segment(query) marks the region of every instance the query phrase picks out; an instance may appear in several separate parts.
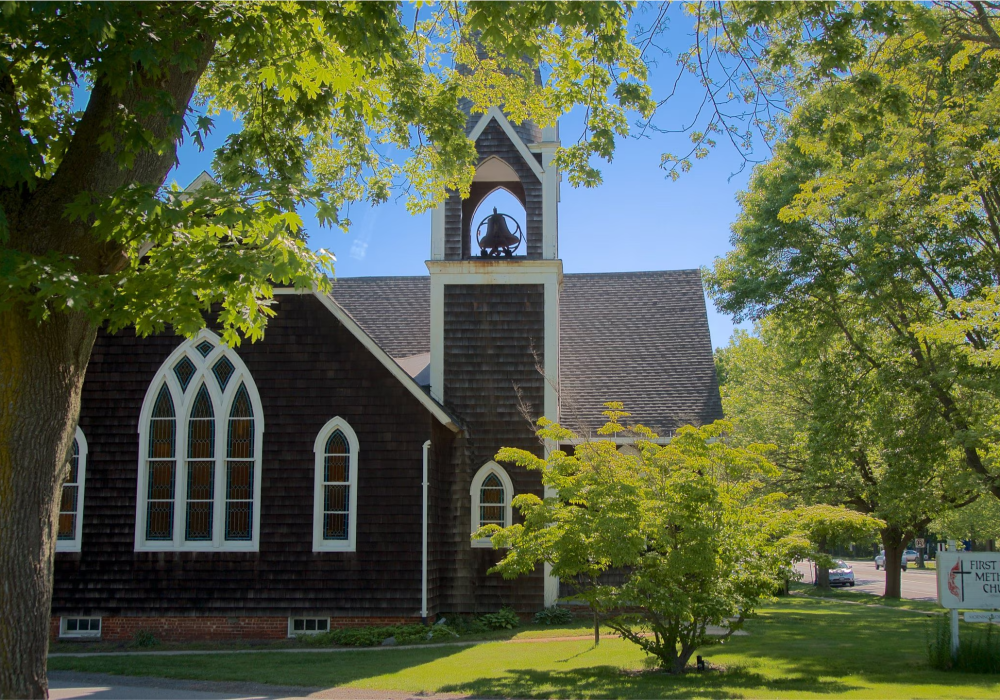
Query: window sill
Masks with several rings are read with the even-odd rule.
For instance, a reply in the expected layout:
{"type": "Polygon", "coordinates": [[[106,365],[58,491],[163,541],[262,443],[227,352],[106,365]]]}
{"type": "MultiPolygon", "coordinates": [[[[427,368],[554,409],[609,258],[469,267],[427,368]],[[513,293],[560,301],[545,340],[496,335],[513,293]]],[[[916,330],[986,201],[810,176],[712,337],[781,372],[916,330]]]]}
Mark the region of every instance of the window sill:
{"type": "Polygon", "coordinates": [[[190,544],[180,545],[166,544],[162,545],[142,544],[135,547],[134,552],[203,552],[253,552],[255,553],[259,551],[259,546],[255,543],[247,543],[244,545],[235,546],[231,543],[224,545],[214,546],[210,543],[202,545],[194,545],[190,544]]]}

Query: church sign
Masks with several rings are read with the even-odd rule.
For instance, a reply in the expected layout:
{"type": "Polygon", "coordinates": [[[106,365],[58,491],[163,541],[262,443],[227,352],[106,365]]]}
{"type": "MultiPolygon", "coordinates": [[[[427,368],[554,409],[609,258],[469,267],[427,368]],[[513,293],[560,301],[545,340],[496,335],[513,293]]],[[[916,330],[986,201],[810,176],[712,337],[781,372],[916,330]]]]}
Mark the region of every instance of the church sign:
{"type": "Polygon", "coordinates": [[[991,552],[939,551],[937,555],[937,583],[939,604],[948,609],[1000,609],[1000,553],[991,552]]]}

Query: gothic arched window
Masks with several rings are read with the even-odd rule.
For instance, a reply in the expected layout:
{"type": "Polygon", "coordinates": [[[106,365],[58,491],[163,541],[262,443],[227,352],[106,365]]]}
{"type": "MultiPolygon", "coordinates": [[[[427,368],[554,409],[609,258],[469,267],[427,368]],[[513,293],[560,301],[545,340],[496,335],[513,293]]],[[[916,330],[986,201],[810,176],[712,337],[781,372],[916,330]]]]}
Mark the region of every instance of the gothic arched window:
{"type": "Polygon", "coordinates": [[[242,360],[213,333],[205,329],[193,339],[185,341],[164,362],[148,389],[140,420],[140,453],[136,540],[136,549],[146,551],[181,550],[207,551],[224,550],[258,550],[261,451],[263,419],[256,387],[242,360]]]}
{"type": "Polygon", "coordinates": [[[356,435],[348,423],[337,416],[330,420],[320,431],[314,444],[315,460],[314,528],[313,551],[356,551],[357,503],[358,443],[356,435]]]}
{"type": "Polygon", "coordinates": [[[56,547],[57,551],[80,551],[82,535],[82,524],[86,468],[88,449],[85,437],[81,429],[77,427],[69,456],[69,472],[62,486],[59,515],[56,547]]]}
{"type": "MultiPolygon", "coordinates": [[[[481,467],[473,479],[470,491],[472,502],[471,533],[475,533],[480,527],[491,524],[506,527],[510,526],[512,521],[512,511],[513,485],[505,470],[495,462],[491,461],[481,467]]],[[[471,540],[474,547],[492,547],[489,538],[471,540]]]]}

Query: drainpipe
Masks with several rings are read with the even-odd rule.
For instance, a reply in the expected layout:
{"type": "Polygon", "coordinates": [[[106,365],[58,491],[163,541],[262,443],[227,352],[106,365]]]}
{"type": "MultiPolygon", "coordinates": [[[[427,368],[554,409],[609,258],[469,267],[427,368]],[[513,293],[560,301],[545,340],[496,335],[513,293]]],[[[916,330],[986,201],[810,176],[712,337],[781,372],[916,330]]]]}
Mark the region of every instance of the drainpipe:
{"type": "Polygon", "coordinates": [[[429,483],[428,476],[428,458],[431,441],[427,440],[423,445],[422,493],[422,558],[421,581],[421,617],[424,624],[428,623],[428,487],[429,483]]]}

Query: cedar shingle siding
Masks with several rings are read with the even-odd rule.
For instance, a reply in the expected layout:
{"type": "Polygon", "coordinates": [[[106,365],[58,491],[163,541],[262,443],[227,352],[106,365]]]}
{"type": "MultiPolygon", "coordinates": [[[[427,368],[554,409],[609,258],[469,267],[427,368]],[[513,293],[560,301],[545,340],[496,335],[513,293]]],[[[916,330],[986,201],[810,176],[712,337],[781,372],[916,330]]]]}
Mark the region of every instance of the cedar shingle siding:
{"type": "Polygon", "coordinates": [[[138,340],[132,333],[101,334],[95,346],[83,391],[81,422],[90,447],[81,553],[57,555],[53,614],[146,615],[281,615],[313,613],[334,615],[417,616],[420,610],[421,506],[422,443],[431,438],[433,418],[393,375],[312,296],[282,296],[262,342],[242,344],[237,350],[255,379],[260,395],[265,419],[259,553],[134,553],[138,449],[138,416],[149,382],[180,339],[168,333],[138,340]],[[357,553],[312,553],[314,440],[322,425],[338,414],[350,423],[360,439],[357,553]]]}
{"type": "MultiPolygon", "coordinates": [[[[540,418],[544,400],[544,378],[537,368],[544,362],[544,291],[542,285],[446,285],[444,293],[444,403],[462,417],[468,436],[460,440],[453,458],[454,468],[448,515],[459,523],[452,545],[454,564],[448,572],[442,608],[486,612],[508,604],[526,613],[543,607],[543,588],[541,571],[514,581],[505,581],[498,575],[487,575],[487,570],[498,560],[499,554],[490,549],[471,548],[468,537],[471,520],[470,484],[476,472],[504,446],[517,447],[542,455],[542,448],[528,420],[519,411],[519,404],[527,408],[534,419],[540,418]]],[[[542,494],[540,475],[504,464],[517,493],[542,494]]]]}

